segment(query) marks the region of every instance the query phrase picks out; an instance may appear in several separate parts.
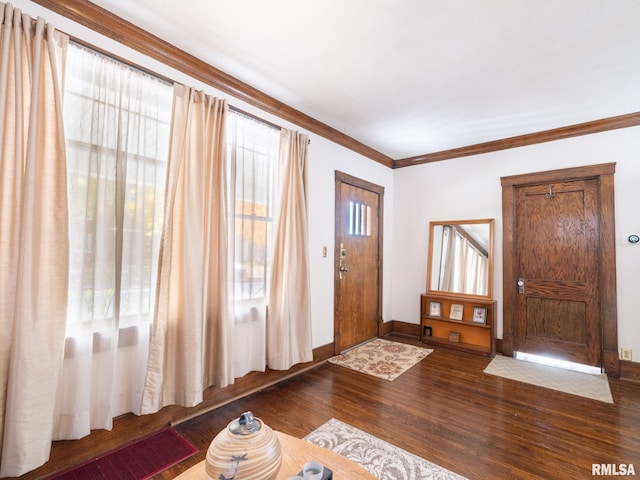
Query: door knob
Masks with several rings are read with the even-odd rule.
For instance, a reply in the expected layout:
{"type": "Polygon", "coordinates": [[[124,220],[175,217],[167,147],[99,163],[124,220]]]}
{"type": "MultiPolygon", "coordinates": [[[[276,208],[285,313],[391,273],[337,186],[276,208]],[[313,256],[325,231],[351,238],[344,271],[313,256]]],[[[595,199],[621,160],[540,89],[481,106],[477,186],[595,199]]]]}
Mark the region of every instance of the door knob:
{"type": "Polygon", "coordinates": [[[340,260],[339,273],[339,278],[342,279],[343,279],[348,271],[348,269],[343,259],[340,260]]]}
{"type": "Polygon", "coordinates": [[[348,270],[345,259],[347,254],[343,243],[341,243],[340,245],[339,272],[339,278],[342,279],[344,278],[348,270]]]}
{"type": "Polygon", "coordinates": [[[524,293],[525,282],[523,277],[520,277],[517,283],[518,289],[518,293],[524,293]]]}

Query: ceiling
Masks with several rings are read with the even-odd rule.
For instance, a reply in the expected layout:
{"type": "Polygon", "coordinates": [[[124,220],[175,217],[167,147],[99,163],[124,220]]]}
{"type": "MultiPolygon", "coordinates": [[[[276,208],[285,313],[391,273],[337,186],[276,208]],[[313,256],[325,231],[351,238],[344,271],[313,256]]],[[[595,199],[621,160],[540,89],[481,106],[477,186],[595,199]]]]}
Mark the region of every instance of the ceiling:
{"type": "Polygon", "coordinates": [[[93,0],[102,7],[288,105],[396,160],[587,122],[640,111],[640,0],[273,0],[93,0]]]}

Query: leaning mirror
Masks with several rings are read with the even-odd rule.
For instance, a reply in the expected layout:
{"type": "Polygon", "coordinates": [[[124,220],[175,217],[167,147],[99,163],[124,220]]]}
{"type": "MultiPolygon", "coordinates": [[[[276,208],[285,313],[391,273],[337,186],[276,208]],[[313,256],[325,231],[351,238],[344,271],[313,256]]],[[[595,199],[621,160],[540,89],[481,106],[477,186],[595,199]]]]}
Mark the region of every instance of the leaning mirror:
{"type": "Polygon", "coordinates": [[[427,292],[432,293],[443,293],[492,299],[493,273],[493,241],[494,219],[476,219],[478,220],[436,221],[430,222],[427,280],[427,292]]]}

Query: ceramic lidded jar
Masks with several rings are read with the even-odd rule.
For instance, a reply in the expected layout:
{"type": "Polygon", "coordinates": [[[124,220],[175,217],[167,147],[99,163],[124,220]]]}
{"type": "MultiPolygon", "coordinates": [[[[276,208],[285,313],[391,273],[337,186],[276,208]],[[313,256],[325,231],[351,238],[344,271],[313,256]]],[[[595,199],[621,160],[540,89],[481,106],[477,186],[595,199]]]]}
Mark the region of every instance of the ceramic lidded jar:
{"type": "Polygon", "coordinates": [[[274,480],[279,472],[281,461],[281,445],[274,431],[250,412],[246,412],[237,419],[229,423],[227,427],[218,434],[211,443],[207,452],[205,464],[206,473],[209,479],[216,480],[274,480]]]}

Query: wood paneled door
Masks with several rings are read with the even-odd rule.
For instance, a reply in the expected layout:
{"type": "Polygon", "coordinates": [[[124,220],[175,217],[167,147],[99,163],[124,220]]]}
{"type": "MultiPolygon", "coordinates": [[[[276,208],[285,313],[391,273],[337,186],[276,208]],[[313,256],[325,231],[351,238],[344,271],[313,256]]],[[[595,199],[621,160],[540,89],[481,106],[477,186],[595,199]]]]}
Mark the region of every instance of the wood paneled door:
{"type": "Polygon", "coordinates": [[[334,320],[335,354],[378,336],[381,315],[382,233],[382,211],[384,188],[337,171],[335,173],[336,186],[335,241],[334,320]]]}
{"type": "Polygon", "coordinates": [[[531,353],[600,368],[608,368],[609,374],[617,371],[617,327],[609,315],[615,312],[615,294],[611,305],[611,291],[615,292],[615,253],[613,226],[613,164],[503,178],[504,241],[504,330],[503,349],[508,354],[515,352],[531,353]]]}

